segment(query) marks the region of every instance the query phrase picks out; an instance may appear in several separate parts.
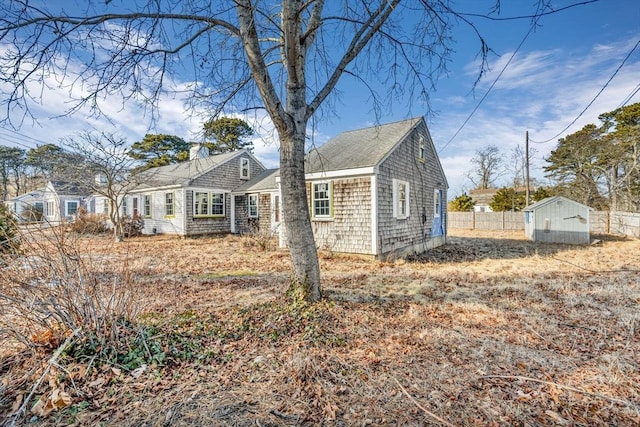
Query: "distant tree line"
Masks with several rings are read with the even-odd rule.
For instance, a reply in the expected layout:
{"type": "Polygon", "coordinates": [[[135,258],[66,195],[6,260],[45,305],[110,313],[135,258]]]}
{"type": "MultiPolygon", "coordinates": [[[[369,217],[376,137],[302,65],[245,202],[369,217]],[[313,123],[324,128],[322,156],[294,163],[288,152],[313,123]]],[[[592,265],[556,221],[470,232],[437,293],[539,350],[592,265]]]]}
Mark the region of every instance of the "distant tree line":
{"type": "MultiPolygon", "coordinates": [[[[618,210],[634,212],[640,212],[640,103],[636,103],[599,115],[599,124],[588,124],[578,131],[559,140],[556,147],[545,160],[546,164],[543,169],[550,185],[540,186],[533,179],[531,203],[553,195],[562,195],[598,210],[618,210]]],[[[498,178],[508,176],[508,185],[500,187],[488,206],[494,211],[520,211],[526,206],[525,193],[525,153],[519,146],[506,158],[497,146],[490,145],[477,151],[471,160],[472,168],[466,175],[476,189],[494,188],[498,178]]],[[[449,204],[449,211],[472,211],[476,202],[466,193],[453,199],[449,204]]]]}
{"type": "MultiPolygon", "coordinates": [[[[129,179],[132,172],[180,162],[188,160],[191,144],[179,136],[163,134],[148,134],[140,141],[135,142],[129,146],[125,139],[116,135],[98,131],[93,132],[82,132],[64,139],[61,145],[50,143],[26,150],[18,147],[8,146],[0,146],[0,189],[2,201],[43,187],[48,181],[57,180],[78,184],[94,192],[95,176],[99,174],[105,180],[122,183],[129,179]]],[[[223,117],[207,121],[203,126],[203,145],[209,149],[210,155],[247,148],[253,150],[253,144],[250,139],[254,131],[243,119],[223,117]]],[[[97,183],[103,185],[104,181],[97,183]]]]}

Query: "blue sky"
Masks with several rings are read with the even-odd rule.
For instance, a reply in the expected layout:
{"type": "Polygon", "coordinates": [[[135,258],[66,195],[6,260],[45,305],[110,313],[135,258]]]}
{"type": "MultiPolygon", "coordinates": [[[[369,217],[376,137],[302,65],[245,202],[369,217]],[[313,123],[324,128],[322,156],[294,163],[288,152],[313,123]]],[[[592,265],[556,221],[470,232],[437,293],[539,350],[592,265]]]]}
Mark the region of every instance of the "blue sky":
{"type": "MultiPolygon", "coordinates": [[[[473,91],[479,68],[477,54],[479,47],[478,39],[468,28],[460,27],[453,33],[454,43],[448,74],[439,79],[429,107],[415,103],[409,111],[400,103],[380,118],[382,124],[429,112],[426,119],[450,185],[449,197],[453,198],[473,186],[465,176],[476,151],[491,144],[498,146],[506,157],[517,145],[524,146],[525,131],[529,131],[531,141],[551,141],[541,144],[533,143],[532,175],[542,179],[543,158],[554,148],[558,138],[577,131],[588,123],[597,123],[597,116],[627,103],[640,102],[640,90],[628,99],[640,86],[640,45],[636,48],[613,78],[614,73],[640,40],[640,3],[636,0],[602,0],[541,17],[537,26],[522,43],[530,28],[531,20],[492,20],[470,17],[492,50],[489,60],[491,69],[473,91]],[[610,78],[607,87],[594,99],[610,78]],[[591,101],[591,106],[578,117],[591,101]]],[[[140,140],[146,132],[175,134],[191,141],[200,130],[205,116],[185,112],[183,99],[166,96],[159,105],[160,119],[154,129],[149,130],[150,118],[140,110],[122,108],[122,100],[105,98],[101,105],[111,122],[91,117],[88,111],[82,111],[71,117],[59,117],[68,107],[68,93],[58,88],[44,91],[42,105],[31,106],[39,123],[24,122],[18,130],[0,129],[0,144],[28,146],[58,141],[77,131],[93,128],[120,132],[132,142],[140,140]]],[[[314,126],[310,131],[317,146],[343,131],[374,125],[366,93],[345,80],[340,87],[344,94],[336,104],[335,116],[314,126]]],[[[259,111],[244,117],[256,128],[255,153],[267,167],[276,167],[278,159],[277,143],[270,121],[259,111]]],[[[534,0],[503,0],[499,18],[531,14],[534,0]]],[[[485,14],[493,1],[459,0],[455,9],[485,14]]],[[[576,2],[576,0],[553,1],[556,9],[576,2]]]]}

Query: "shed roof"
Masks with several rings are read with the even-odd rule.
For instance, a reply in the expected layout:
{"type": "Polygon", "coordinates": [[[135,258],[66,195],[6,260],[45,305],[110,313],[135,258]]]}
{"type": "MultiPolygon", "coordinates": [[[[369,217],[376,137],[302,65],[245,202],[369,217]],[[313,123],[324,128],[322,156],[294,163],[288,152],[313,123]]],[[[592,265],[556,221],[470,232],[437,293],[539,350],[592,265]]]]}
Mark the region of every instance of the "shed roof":
{"type": "Polygon", "coordinates": [[[276,177],[279,173],[279,169],[268,169],[263,171],[251,180],[244,183],[235,189],[234,188],[234,192],[249,193],[254,192],[258,192],[277,189],[276,177]]]}
{"type": "Polygon", "coordinates": [[[386,157],[404,137],[423,120],[422,116],[406,120],[355,130],[343,132],[309,153],[305,163],[305,173],[311,173],[344,170],[375,166],[382,162],[386,157]]]}
{"type": "Polygon", "coordinates": [[[584,208],[590,210],[594,209],[590,207],[575,201],[562,196],[551,196],[553,197],[548,197],[537,202],[525,208],[524,211],[533,211],[541,208],[557,201],[561,201],[570,203],[584,208]]]}

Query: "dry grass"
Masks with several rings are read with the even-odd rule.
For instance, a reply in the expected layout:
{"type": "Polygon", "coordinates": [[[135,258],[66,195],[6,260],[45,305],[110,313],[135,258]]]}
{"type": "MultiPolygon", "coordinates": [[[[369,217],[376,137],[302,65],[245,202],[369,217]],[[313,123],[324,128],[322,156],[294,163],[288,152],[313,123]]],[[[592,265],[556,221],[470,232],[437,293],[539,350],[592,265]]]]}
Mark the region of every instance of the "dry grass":
{"type": "MultiPolygon", "coordinates": [[[[534,244],[513,233],[472,233],[453,229],[449,244],[413,261],[381,262],[362,256],[321,253],[325,301],[311,307],[285,301],[290,269],[289,255],[280,251],[255,251],[235,236],[186,239],[163,236],[136,238],[109,248],[115,265],[126,258],[131,279],[137,286],[140,322],[154,329],[155,337],[167,355],[164,361],[133,372],[111,364],[88,370],[86,361],[68,359],[65,365],[52,371],[37,393],[46,393],[54,375],[56,387],[65,386],[74,403],[44,418],[22,419],[25,424],[50,425],[274,425],[433,425],[526,426],[549,425],[585,426],[636,425],[640,422],[640,241],[604,235],[600,244],[582,247],[534,244]]],[[[0,421],[12,412],[12,405],[29,391],[42,366],[27,362],[26,355],[5,347],[0,364],[0,421]]],[[[109,237],[79,237],[78,247],[88,253],[101,253],[109,237]]]]}

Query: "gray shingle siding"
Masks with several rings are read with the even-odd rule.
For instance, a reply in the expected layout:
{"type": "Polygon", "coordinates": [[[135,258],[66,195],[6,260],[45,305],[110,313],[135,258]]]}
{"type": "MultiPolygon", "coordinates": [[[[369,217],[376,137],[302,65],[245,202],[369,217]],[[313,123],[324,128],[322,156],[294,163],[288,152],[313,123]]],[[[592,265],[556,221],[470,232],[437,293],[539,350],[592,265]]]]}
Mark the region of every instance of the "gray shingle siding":
{"type": "Polygon", "coordinates": [[[340,252],[372,254],[371,203],[371,177],[366,177],[338,179],[333,180],[333,218],[329,220],[322,220],[312,219],[312,224],[316,240],[316,245],[320,248],[340,252]]]}
{"type": "Polygon", "coordinates": [[[378,193],[378,251],[381,256],[388,254],[402,254],[408,250],[413,251],[423,246],[426,250],[433,245],[431,234],[433,225],[434,211],[434,189],[443,189],[442,211],[441,218],[446,218],[446,180],[439,166],[439,162],[425,126],[421,124],[412,131],[378,167],[377,189],[378,193]],[[409,217],[405,219],[393,218],[393,178],[409,182],[409,217]],[[419,139],[422,134],[425,144],[424,161],[419,160],[419,139]]]}

